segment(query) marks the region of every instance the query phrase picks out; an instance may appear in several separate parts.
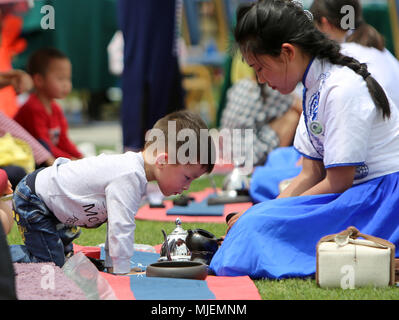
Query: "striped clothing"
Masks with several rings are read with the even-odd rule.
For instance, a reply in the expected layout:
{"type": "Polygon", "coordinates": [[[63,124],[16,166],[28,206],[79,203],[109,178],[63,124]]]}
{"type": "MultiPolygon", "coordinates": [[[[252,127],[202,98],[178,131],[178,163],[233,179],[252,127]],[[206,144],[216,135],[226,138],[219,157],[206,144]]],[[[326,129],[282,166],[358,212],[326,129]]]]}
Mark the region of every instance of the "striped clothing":
{"type": "Polygon", "coordinates": [[[51,157],[51,154],[33,137],[21,126],[17,122],[10,118],[0,111],[0,137],[9,132],[13,137],[18,138],[28,143],[32,150],[36,164],[40,164],[42,163],[51,157]]]}
{"type": "MultiPolygon", "coordinates": [[[[273,129],[268,124],[272,121],[280,117],[289,110],[293,102],[293,95],[283,95],[267,86],[268,85],[260,86],[254,81],[249,79],[242,79],[232,86],[227,93],[227,102],[221,118],[221,128],[240,129],[253,129],[254,138],[253,145],[253,165],[260,165],[264,163],[269,153],[280,145],[279,137],[273,129]]],[[[236,151],[240,142],[233,139],[232,149],[236,143],[236,151]]],[[[244,142],[245,133],[243,130],[241,141],[244,142]]],[[[243,151],[248,155],[248,149],[243,151]]]]}

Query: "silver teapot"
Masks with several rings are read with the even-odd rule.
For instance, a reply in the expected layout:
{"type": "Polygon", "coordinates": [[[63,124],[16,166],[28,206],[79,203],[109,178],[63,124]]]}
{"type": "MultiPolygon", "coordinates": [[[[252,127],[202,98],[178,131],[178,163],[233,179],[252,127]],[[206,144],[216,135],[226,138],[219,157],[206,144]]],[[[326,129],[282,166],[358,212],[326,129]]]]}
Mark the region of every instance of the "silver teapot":
{"type": "Polygon", "coordinates": [[[182,228],[180,218],[177,218],[175,224],[176,222],[176,228],[172,232],[172,233],[167,236],[165,231],[163,229],[162,231],[164,238],[164,242],[161,248],[160,254],[161,256],[157,261],[188,261],[192,258],[190,252],[187,247],[186,243],[186,239],[188,232],[182,228]]]}

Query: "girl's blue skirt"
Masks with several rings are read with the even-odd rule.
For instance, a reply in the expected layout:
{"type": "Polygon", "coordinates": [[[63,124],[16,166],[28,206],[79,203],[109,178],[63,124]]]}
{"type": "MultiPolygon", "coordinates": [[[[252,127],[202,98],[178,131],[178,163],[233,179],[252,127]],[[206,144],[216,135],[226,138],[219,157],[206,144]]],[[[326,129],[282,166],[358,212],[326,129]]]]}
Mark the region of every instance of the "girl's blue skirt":
{"type": "Polygon", "coordinates": [[[254,203],[257,203],[276,198],[279,194],[279,185],[281,181],[295,177],[300,173],[302,166],[298,166],[297,163],[301,155],[292,147],[281,147],[274,150],[268,155],[268,159],[264,166],[256,167],[252,175],[249,193],[254,203]]]}
{"type": "Polygon", "coordinates": [[[316,246],[319,239],[326,235],[340,232],[350,226],[354,226],[364,233],[383,238],[390,241],[396,245],[396,256],[398,255],[399,241],[399,171],[355,186],[340,194],[331,194],[311,196],[304,196],[270,200],[254,205],[241,216],[226,236],[224,241],[211,261],[210,268],[216,275],[225,276],[233,276],[248,275],[254,279],[263,278],[273,278],[304,277],[313,275],[316,270],[316,246]]]}

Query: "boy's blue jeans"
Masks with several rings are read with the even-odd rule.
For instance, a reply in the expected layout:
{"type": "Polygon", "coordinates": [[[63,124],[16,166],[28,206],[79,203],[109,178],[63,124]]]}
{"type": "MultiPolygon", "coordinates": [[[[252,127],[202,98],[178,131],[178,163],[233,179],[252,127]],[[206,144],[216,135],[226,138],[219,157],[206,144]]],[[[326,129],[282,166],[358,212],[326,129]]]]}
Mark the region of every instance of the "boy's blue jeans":
{"type": "Polygon", "coordinates": [[[60,222],[44,203],[30,188],[26,182],[27,177],[26,175],[17,186],[14,192],[13,200],[14,218],[17,224],[25,245],[10,245],[10,251],[13,262],[29,263],[34,262],[54,262],[57,266],[62,267],[65,261],[65,255],[72,251],[72,241],[80,235],[80,228],[72,226],[68,226],[60,222]]]}

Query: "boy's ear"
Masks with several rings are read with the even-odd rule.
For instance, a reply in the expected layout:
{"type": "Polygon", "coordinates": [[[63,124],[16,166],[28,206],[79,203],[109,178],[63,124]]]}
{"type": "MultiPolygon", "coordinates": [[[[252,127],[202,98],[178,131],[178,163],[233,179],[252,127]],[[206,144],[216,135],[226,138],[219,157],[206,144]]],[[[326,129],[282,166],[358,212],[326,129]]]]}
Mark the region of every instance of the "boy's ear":
{"type": "Polygon", "coordinates": [[[39,73],[35,74],[32,77],[33,82],[35,87],[40,87],[38,88],[42,87],[44,80],[44,76],[39,73]]]}
{"type": "Polygon", "coordinates": [[[168,162],[168,154],[166,152],[162,152],[164,153],[161,153],[157,155],[156,160],[155,162],[158,167],[161,167],[167,164],[168,162]]]}

